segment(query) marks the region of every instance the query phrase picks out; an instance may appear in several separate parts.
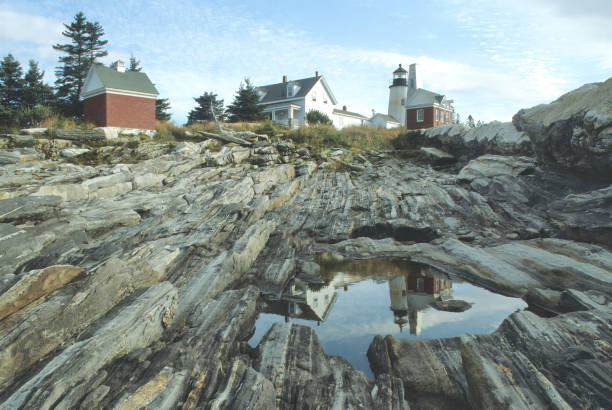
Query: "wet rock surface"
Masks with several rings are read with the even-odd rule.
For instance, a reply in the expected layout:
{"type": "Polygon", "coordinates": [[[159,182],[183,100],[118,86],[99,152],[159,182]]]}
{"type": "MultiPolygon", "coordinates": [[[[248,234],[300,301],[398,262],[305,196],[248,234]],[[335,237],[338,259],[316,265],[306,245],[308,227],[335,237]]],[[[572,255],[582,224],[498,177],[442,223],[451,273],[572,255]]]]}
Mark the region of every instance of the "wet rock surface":
{"type": "MultiPolygon", "coordinates": [[[[474,178],[461,178],[382,153],[363,153],[351,169],[319,167],[323,159],[308,149],[285,142],[260,140],[252,148],[229,143],[214,151],[209,140],[172,145],[146,142],[133,149],[122,146],[98,146],[76,159],[58,155],[68,144],[39,142],[27,151],[4,150],[0,158],[9,158],[0,171],[0,408],[342,408],[610,408],[612,396],[610,374],[612,276],[610,187],[537,164],[531,158],[499,157],[493,173],[485,164],[474,178]],[[262,293],[279,294],[295,276],[317,284],[321,273],[316,257],[324,252],[335,258],[410,258],[497,292],[520,297],[548,314],[541,317],[529,311],[514,312],[494,333],[415,342],[378,335],[367,353],[376,379],[371,380],[341,357],[326,355],[313,328],[290,324],[274,324],[254,349],[248,345],[262,301],[262,293]]],[[[477,159],[482,165],[491,157],[477,159]]]]}

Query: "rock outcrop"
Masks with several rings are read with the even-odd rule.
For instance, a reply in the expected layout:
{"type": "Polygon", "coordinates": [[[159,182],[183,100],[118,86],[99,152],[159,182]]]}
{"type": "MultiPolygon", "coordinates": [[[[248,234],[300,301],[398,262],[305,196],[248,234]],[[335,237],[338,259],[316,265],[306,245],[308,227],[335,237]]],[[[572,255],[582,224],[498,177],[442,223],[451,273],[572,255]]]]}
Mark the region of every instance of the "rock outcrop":
{"type": "Polygon", "coordinates": [[[446,152],[451,153],[463,163],[485,154],[526,156],[534,153],[533,147],[528,135],[524,132],[518,131],[512,123],[506,122],[493,121],[480,127],[470,128],[460,125],[449,125],[432,128],[424,131],[429,140],[429,144],[436,146],[446,152]]]}
{"type": "MultiPolygon", "coordinates": [[[[0,169],[0,409],[31,408],[282,408],[611,408],[611,383],[612,215],[610,186],[572,173],[540,165],[532,158],[495,154],[473,159],[458,175],[442,172],[382,153],[364,153],[336,168],[305,147],[252,135],[239,135],[254,146],[201,141],[172,144],[149,141],[133,144],[113,140],[110,146],[96,141],[89,152],[75,157],[61,157],[61,150],[76,148],[71,141],[37,140],[33,148],[0,150],[0,160],[8,159],[0,169]],[[324,258],[408,258],[499,293],[525,298],[531,310],[513,313],[493,334],[407,342],[382,335],[375,337],[368,352],[374,381],[340,357],[327,355],[318,340],[316,328],[275,323],[255,348],[248,344],[264,302],[261,295],[280,294],[296,276],[317,286],[325,274],[318,263],[324,258]]],[[[469,303],[458,300],[438,304],[437,309],[469,309],[469,303]]]]}
{"type": "Polygon", "coordinates": [[[602,83],[587,84],[562,96],[554,102],[519,111],[513,118],[514,126],[528,134],[534,145],[538,159],[544,163],[587,174],[592,178],[602,179],[608,183],[612,182],[612,77],[602,83]]]}

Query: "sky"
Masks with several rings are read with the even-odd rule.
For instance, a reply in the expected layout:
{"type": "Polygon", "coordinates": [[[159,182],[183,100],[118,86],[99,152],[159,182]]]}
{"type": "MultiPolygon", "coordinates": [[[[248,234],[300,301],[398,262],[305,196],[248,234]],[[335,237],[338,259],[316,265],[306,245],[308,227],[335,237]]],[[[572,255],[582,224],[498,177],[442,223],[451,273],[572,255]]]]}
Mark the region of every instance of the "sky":
{"type": "Polygon", "coordinates": [[[176,0],[108,0],[101,2],[78,0],[15,0],[0,2],[0,58],[10,53],[26,68],[30,58],[38,61],[48,83],[54,84],[59,54],[51,45],[68,41],[60,34],[81,10],[88,20],[99,22],[104,29],[109,55],[100,61],[108,64],[119,59],[126,61],[134,54],[161,94],[159,98],[169,98],[173,122],[182,124],[195,104],[193,98],[212,91],[228,105],[246,76],[255,85],[278,83],[284,74],[291,80],[314,76],[315,70],[324,76],[341,106],[368,116],[374,111],[386,113],[391,75],[400,62],[404,67],[416,62],[423,88],[443,94],[454,101],[455,109],[464,120],[469,115],[485,122],[494,120],[509,121],[519,109],[553,101],[561,95],[586,83],[603,81],[612,75],[612,0],[521,0],[505,1],[479,0],[442,0],[434,2],[336,0],[307,2],[176,0]]]}

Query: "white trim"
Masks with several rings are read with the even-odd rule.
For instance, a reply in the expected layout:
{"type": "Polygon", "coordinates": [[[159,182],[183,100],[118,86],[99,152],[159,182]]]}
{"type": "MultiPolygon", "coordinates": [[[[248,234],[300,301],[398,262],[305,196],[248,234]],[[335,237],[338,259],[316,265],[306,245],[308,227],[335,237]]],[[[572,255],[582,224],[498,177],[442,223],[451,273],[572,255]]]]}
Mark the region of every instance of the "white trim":
{"type": "Polygon", "coordinates": [[[341,112],[334,111],[333,114],[336,115],[341,115],[347,117],[363,120],[367,120],[368,118],[359,114],[357,115],[348,114],[348,113],[340,111],[341,112]]]}
{"type": "Polygon", "coordinates": [[[158,94],[143,93],[132,91],[116,89],[108,88],[103,88],[94,90],[81,97],[82,100],[88,99],[99,95],[107,93],[108,94],[123,95],[143,98],[156,99],[157,95],[158,94]]]}
{"type": "Polygon", "coordinates": [[[257,104],[262,105],[266,105],[275,104],[283,102],[296,101],[303,99],[305,97],[294,97],[296,98],[283,99],[266,102],[260,102],[257,104]]]}
{"type": "Polygon", "coordinates": [[[416,114],[416,122],[424,122],[424,110],[422,107],[421,109],[417,109],[416,114]],[[419,114],[421,114],[420,118],[419,120],[419,114]]]}
{"type": "Polygon", "coordinates": [[[272,107],[268,107],[264,108],[263,112],[270,112],[275,111],[281,109],[287,109],[292,108],[297,110],[301,110],[304,108],[300,106],[295,104],[287,104],[285,105],[276,106],[272,107]]]}

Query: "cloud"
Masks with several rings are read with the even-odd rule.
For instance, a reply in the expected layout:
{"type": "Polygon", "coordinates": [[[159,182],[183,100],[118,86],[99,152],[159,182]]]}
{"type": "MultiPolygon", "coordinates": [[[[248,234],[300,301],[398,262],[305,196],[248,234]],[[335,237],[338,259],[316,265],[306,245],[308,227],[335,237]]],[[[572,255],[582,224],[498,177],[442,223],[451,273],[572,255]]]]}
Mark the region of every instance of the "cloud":
{"type": "MultiPolygon", "coordinates": [[[[399,63],[419,63],[425,88],[448,95],[464,118],[470,113],[482,120],[509,120],[518,109],[549,101],[587,81],[601,80],[612,69],[611,33],[601,21],[609,20],[608,6],[601,2],[587,0],[586,10],[573,19],[574,4],[568,1],[538,0],[532,5],[525,0],[500,5],[481,0],[475,3],[458,0],[449,0],[441,9],[447,20],[436,33],[426,29],[419,35],[436,43],[434,36],[445,39],[444,46],[419,49],[408,48],[402,40],[388,43],[388,47],[360,46],[361,41],[343,42],[341,38],[321,35],[321,27],[292,25],[293,19],[278,20],[274,13],[256,13],[246,5],[226,5],[184,0],[171,7],[163,2],[153,2],[149,10],[134,2],[122,3],[121,7],[113,7],[113,0],[109,3],[88,3],[84,11],[89,19],[100,22],[105,29],[110,54],[103,62],[119,58],[127,60],[131,52],[138,59],[164,98],[169,97],[176,122],[184,122],[188,111],[193,107],[193,99],[206,91],[216,92],[229,105],[242,79],[247,75],[257,85],[276,83],[284,73],[293,79],[312,76],[316,69],[325,76],[340,103],[368,116],[372,108],[386,113],[390,75],[399,63]],[[445,30],[453,28],[454,44],[446,48],[446,39],[453,40],[445,30]],[[597,7],[602,5],[604,11],[598,14],[597,7]]],[[[62,24],[46,16],[53,15],[70,22],[74,10],[58,10],[50,0],[35,7],[44,16],[34,16],[0,5],[0,18],[10,23],[0,28],[1,48],[20,54],[19,58],[40,58],[42,68],[49,74],[57,63],[57,54],[50,45],[66,40],[61,36],[62,24]]],[[[360,33],[351,33],[352,38],[359,39],[360,33]]]]}
{"type": "Polygon", "coordinates": [[[5,5],[0,5],[0,21],[3,21],[0,25],[0,42],[7,44],[10,42],[22,42],[33,43],[43,45],[52,45],[59,41],[61,37],[61,32],[64,27],[60,22],[41,16],[27,14],[13,11],[5,5]]]}

